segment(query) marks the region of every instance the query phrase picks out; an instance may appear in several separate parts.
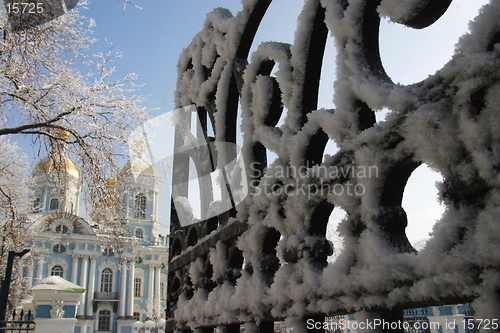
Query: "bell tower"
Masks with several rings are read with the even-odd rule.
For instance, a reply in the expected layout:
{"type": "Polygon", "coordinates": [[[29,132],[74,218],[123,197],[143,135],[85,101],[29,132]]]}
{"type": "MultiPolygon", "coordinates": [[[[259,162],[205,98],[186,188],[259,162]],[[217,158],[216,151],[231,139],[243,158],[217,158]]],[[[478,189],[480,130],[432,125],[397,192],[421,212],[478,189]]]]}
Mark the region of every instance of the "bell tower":
{"type": "MultiPolygon", "coordinates": [[[[34,183],[33,189],[35,196],[33,204],[33,213],[38,214],[44,214],[58,212],[66,212],[78,215],[79,209],[79,199],[82,185],[80,179],[80,173],[78,168],[74,162],[68,157],[67,151],[63,147],[59,155],[51,154],[41,159],[35,166],[32,172],[34,183]]],[[[57,135],[68,140],[72,136],[67,132],[58,132],[57,135]]]]}
{"type": "Polygon", "coordinates": [[[116,192],[120,194],[121,205],[125,210],[125,214],[130,231],[138,238],[142,239],[144,245],[158,244],[160,242],[159,233],[160,224],[158,221],[158,197],[160,184],[158,174],[156,169],[147,159],[144,153],[147,143],[143,140],[139,140],[133,144],[138,153],[128,161],[118,175],[116,185],[115,183],[116,192]]]}

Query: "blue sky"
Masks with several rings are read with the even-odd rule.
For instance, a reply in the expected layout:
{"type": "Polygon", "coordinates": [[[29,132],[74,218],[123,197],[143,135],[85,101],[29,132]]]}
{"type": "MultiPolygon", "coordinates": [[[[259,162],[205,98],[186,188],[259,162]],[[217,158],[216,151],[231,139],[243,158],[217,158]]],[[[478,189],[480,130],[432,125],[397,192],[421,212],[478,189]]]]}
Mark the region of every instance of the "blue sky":
{"type": "MultiPolygon", "coordinates": [[[[116,61],[118,73],[134,72],[140,75],[138,82],[144,84],[142,91],[148,98],[147,107],[160,108],[153,113],[158,114],[174,109],[173,96],[177,74],[176,66],[179,55],[183,48],[187,47],[196,33],[201,30],[207,13],[218,7],[228,8],[235,15],[242,7],[240,1],[233,0],[131,0],[143,9],[138,9],[128,4],[124,11],[122,0],[93,0],[86,10],[80,11],[83,15],[95,19],[97,25],[94,30],[94,37],[99,40],[95,45],[94,50],[102,50],[105,46],[104,38],[110,41],[124,55],[122,59],[116,61]]],[[[270,22],[264,22],[263,31],[268,33],[259,33],[256,39],[293,42],[294,29],[296,25],[296,18],[302,6],[302,1],[288,1],[279,0],[272,5],[268,14],[275,17],[279,13],[284,24],[269,29],[270,22]]]]}
{"type": "MultiPolygon", "coordinates": [[[[228,8],[235,15],[242,7],[241,2],[237,0],[130,0],[143,9],[138,9],[130,5],[123,11],[123,0],[93,0],[86,10],[80,11],[83,15],[96,20],[93,37],[98,39],[92,50],[106,52],[105,39],[111,42],[115,48],[123,53],[123,58],[115,60],[118,77],[133,71],[139,75],[138,84],[145,84],[140,93],[149,96],[145,106],[158,109],[153,112],[153,116],[168,112],[174,108],[173,95],[177,77],[177,60],[182,49],[188,45],[195,34],[202,29],[206,13],[217,7],[228,8]]],[[[487,0],[455,0],[446,14],[434,25],[426,29],[416,30],[385,22],[381,25],[380,42],[382,59],[388,73],[394,81],[406,84],[422,80],[442,67],[450,58],[454,50],[454,45],[466,30],[468,21],[476,16],[477,10],[487,0]]],[[[409,226],[407,230],[411,241],[415,242],[424,237],[430,230],[435,220],[439,218],[444,209],[436,201],[436,191],[434,183],[440,179],[439,175],[431,172],[424,167],[420,167],[410,180],[406,190],[403,204],[409,216],[409,226]],[[425,225],[420,221],[427,221],[425,225]]],[[[253,50],[263,41],[276,41],[293,43],[297,19],[303,4],[303,0],[274,0],[271,5],[260,27],[254,42],[253,50]]],[[[331,38],[327,43],[320,91],[319,106],[323,108],[333,108],[333,91],[335,52],[331,38]]],[[[164,223],[168,221],[168,210],[164,208],[159,212],[164,223]]],[[[342,212],[336,212],[331,221],[342,218],[342,212]]],[[[385,112],[378,112],[377,119],[383,119],[385,112]]],[[[169,198],[162,197],[166,204],[169,198]]],[[[168,228],[164,227],[162,232],[166,233],[168,228]]]]}

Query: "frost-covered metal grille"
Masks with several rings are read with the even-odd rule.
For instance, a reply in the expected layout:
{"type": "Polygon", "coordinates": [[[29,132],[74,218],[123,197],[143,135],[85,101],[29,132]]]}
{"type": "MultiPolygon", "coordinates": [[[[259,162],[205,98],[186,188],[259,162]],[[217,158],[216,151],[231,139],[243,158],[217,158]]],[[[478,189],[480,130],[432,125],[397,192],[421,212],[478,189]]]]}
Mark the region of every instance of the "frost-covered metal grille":
{"type": "MultiPolygon", "coordinates": [[[[460,40],[453,59],[436,73],[421,82],[407,86],[394,83],[383,68],[378,51],[378,31],[381,14],[410,27],[421,28],[430,25],[444,13],[451,1],[369,0],[306,0],[299,22],[294,44],[263,43],[247,62],[250,46],[270,0],[245,0],[243,10],[234,17],[227,10],[217,9],[208,15],[204,27],[180,57],[175,104],[179,107],[194,105],[201,123],[197,134],[210,145],[214,142],[236,143],[239,117],[244,138],[241,156],[244,163],[249,193],[245,200],[226,213],[189,225],[178,222],[188,213],[172,210],[167,330],[199,328],[207,332],[216,327],[229,332],[239,332],[242,323],[248,331],[271,332],[274,321],[284,320],[298,332],[306,332],[306,319],[356,312],[359,318],[381,318],[391,321],[402,319],[404,308],[471,302],[479,318],[496,318],[500,312],[500,224],[498,220],[500,197],[500,119],[498,112],[500,89],[500,0],[491,0],[471,25],[471,32],[460,40]],[[406,182],[413,171],[424,162],[445,177],[439,191],[446,210],[424,249],[417,253],[404,234],[408,219],[401,205],[406,182]],[[324,49],[328,32],[334,36],[337,50],[334,110],[318,108],[318,90],[324,49]],[[325,236],[328,219],[334,207],[340,207],[348,213],[339,228],[344,246],[333,263],[327,260],[333,249],[325,236]],[[324,148],[333,139],[339,150],[332,156],[325,154],[324,148]],[[377,122],[374,110],[390,109],[386,120],[377,122]]],[[[174,183],[182,184],[173,192],[173,201],[188,195],[189,161],[200,157],[197,150],[174,157],[174,183]]],[[[218,149],[213,162],[221,168],[238,155],[235,149],[218,149]]],[[[190,116],[177,120],[176,148],[186,144],[181,127],[189,125],[190,116]]],[[[212,196],[201,195],[202,212],[213,208],[212,196]]],[[[224,174],[224,183],[233,189],[239,186],[234,179],[245,179],[224,174]]],[[[195,165],[198,175],[212,171],[213,164],[195,165]]],[[[211,192],[210,184],[200,183],[201,193],[211,192]]]]}

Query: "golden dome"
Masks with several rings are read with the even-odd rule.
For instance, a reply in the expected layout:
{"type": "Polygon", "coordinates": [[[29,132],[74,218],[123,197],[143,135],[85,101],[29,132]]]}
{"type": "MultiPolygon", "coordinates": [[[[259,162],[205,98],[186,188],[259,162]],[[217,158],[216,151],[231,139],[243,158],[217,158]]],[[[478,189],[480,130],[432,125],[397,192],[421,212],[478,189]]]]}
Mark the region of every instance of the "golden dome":
{"type": "MultiPolygon", "coordinates": [[[[100,208],[108,208],[115,207],[116,203],[116,198],[113,191],[111,189],[111,192],[109,192],[101,197],[96,203],[95,207],[100,208]]],[[[112,186],[116,183],[116,179],[117,178],[111,177],[106,180],[106,184],[108,187],[112,186]]]]}
{"type": "Polygon", "coordinates": [[[65,161],[64,166],[58,165],[55,164],[53,159],[47,156],[41,159],[35,166],[32,173],[51,172],[66,173],[74,177],[79,178],[80,176],[79,170],[73,161],[67,157],[64,157],[65,161]]]}
{"type": "Polygon", "coordinates": [[[133,159],[128,161],[120,172],[119,175],[129,174],[130,173],[151,176],[156,176],[158,175],[155,167],[148,162],[142,159],[133,159]]]}
{"type": "Polygon", "coordinates": [[[100,208],[109,207],[107,208],[115,207],[116,202],[116,198],[114,194],[112,194],[108,193],[98,200],[96,204],[96,207],[100,208]]]}
{"type": "Polygon", "coordinates": [[[116,182],[117,180],[115,179],[117,178],[111,177],[106,180],[106,184],[109,186],[113,186],[116,182]]]}

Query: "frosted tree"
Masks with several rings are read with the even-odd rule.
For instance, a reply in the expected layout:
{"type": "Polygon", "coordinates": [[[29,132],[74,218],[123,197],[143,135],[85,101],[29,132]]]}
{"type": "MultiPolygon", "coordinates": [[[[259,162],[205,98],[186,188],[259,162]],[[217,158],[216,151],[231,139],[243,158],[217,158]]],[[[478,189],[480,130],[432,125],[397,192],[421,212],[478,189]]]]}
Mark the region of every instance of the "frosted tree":
{"type": "MultiPolygon", "coordinates": [[[[17,146],[11,142],[7,136],[0,136],[0,249],[1,253],[0,260],[0,275],[3,282],[4,274],[6,269],[7,257],[9,250],[13,250],[20,251],[23,245],[23,239],[27,225],[26,212],[28,211],[30,204],[29,200],[31,192],[29,189],[29,177],[27,177],[28,162],[26,163],[25,157],[17,146]]],[[[14,282],[13,285],[21,283],[20,274],[20,270],[15,269],[13,273],[14,282]]],[[[19,292],[11,292],[9,296],[9,301],[16,301],[19,297],[19,292]]]]}
{"type": "MultiPolygon", "coordinates": [[[[147,109],[141,105],[143,97],[135,94],[138,86],[134,84],[137,77],[134,73],[117,79],[112,61],[121,54],[113,50],[89,56],[88,51],[94,40],[91,36],[93,21],[82,16],[77,8],[47,23],[25,29],[15,29],[9,23],[5,8],[0,8],[0,214],[2,259],[7,251],[23,245],[21,234],[31,203],[27,176],[29,168],[16,146],[16,140],[23,136],[30,137],[35,151],[46,152],[60,168],[65,168],[67,154],[78,162],[82,181],[86,188],[89,206],[111,195],[105,181],[116,168],[115,160],[121,153],[118,147],[124,142],[130,130],[146,119],[147,109]]],[[[54,177],[56,183],[64,183],[64,173],[54,177]]],[[[80,8],[85,8],[86,2],[80,1],[80,8]]]]}
{"type": "MultiPolygon", "coordinates": [[[[0,16],[0,29],[2,29],[2,40],[0,46],[0,136],[11,135],[32,135],[33,142],[46,146],[55,159],[65,150],[79,159],[83,182],[89,186],[91,196],[94,200],[103,194],[107,188],[104,181],[115,166],[114,158],[116,142],[124,142],[129,130],[145,119],[147,113],[145,108],[140,105],[143,97],[134,95],[136,74],[130,74],[116,81],[112,77],[116,69],[110,65],[114,56],[121,56],[112,52],[106,54],[100,53],[88,59],[84,53],[94,41],[89,35],[94,21],[84,19],[76,9],[46,24],[21,31],[13,31],[8,25],[4,11],[0,16]]],[[[56,162],[64,163],[64,159],[56,162]]]]}
{"type": "Polygon", "coordinates": [[[4,248],[12,248],[16,245],[11,242],[19,238],[21,230],[15,227],[15,224],[21,225],[24,223],[23,214],[28,208],[28,204],[27,200],[30,196],[28,180],[25,173],[19,171],[26,170],[27,164],[19,148],[10,142],[7,137],[0,137],[0,218],[2,222],[1,227],[1,241],[2,253],[4,248]]]}

